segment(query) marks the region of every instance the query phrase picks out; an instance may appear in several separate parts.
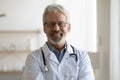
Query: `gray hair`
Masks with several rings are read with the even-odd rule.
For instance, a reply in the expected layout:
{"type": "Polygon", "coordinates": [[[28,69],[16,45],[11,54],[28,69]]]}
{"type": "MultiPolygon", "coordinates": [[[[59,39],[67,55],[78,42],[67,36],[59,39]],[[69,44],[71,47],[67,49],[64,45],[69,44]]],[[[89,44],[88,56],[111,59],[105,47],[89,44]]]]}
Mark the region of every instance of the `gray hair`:
{"type": "Polygon", "coordinates": [[[68,14],[67,10],[64,10],[66,9],[62,6],[58,4],[50,4],[52,5],[48,5],[45,9],[43,15],[43,25],[45,23],[45,19],[47,14],[49,13],[47,12],[59,12],[63,13],[66,17],[66,20],[69,24],[70,20],[69,13],[68,14]]]}

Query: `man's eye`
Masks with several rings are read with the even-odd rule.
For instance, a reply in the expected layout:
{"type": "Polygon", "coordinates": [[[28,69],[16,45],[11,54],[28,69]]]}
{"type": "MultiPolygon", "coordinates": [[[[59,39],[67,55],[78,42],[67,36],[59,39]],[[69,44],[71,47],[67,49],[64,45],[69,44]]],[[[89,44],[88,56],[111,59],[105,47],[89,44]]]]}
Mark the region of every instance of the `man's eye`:
{"type": "Polygon", "coordinates": [[[61,22],[57,24],[62,27],[66,25],[66,23],[65,22],[61,22]]]}
{"type": "Polygon", "coordinates": [[[49,26],[55,26],[55,23],[49,23],[49,26]]]}
{"type": "Polygon", "coordinates": [[[60,27],[65,27],[67,23],[65,22],[60,22],[56,23],[52,22],[48,23],[47,22],[44,24],[50,27],[54,27],[56,24],[60,27]]]}

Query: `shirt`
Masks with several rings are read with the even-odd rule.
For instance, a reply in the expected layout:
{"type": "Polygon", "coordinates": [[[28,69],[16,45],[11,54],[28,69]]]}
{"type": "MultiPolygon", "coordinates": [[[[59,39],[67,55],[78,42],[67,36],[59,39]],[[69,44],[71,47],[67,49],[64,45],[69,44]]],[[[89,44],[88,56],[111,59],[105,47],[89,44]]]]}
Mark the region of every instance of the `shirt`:
{"type": "Polygon", "coordinates": [[[47,43],[45,44],[47,44],[49,49],[55,54],[59,62],[61,62],[62,59],[67,49],[67,43],[66,41],[65,46],[60,52],[51,46],[47,43]]]}

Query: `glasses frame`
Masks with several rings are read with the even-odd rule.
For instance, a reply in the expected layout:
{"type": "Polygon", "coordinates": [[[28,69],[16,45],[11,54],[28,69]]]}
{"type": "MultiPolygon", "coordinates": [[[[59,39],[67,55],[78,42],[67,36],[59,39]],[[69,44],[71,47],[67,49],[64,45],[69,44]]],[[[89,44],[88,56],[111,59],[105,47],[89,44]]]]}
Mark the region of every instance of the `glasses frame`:
{"type": "Polygon", "coordinates": [[[69,23],[62,21],[58,21],[60,22],[46,22],[45,21],[44,26],[52,27],[56,26],[56,24],[60,27],[64,27],[69,23]]]}

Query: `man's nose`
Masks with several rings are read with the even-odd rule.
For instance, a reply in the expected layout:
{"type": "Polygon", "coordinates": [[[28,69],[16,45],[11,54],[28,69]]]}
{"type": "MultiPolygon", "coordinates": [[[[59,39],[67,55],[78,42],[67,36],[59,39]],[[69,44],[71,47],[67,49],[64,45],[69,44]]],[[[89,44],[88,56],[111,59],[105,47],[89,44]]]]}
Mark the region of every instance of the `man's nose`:
{"type": "Polygon", "coordinates": [[[53,28],[53,29],[57,31],[60,30],[60,26],[56,23],[53,28]]]}

